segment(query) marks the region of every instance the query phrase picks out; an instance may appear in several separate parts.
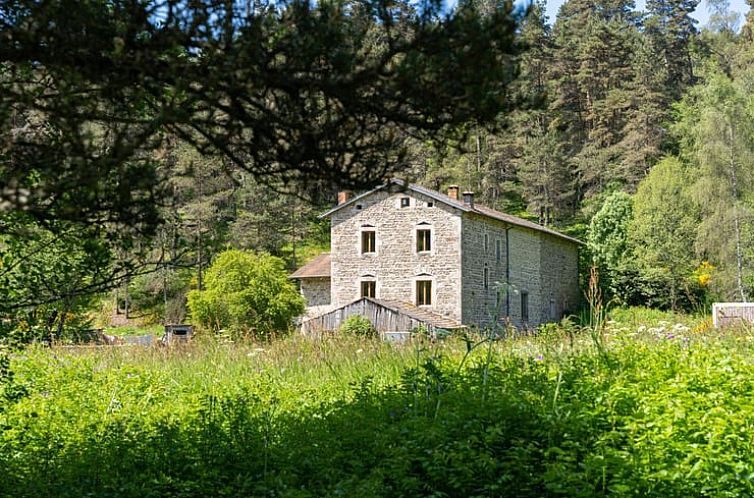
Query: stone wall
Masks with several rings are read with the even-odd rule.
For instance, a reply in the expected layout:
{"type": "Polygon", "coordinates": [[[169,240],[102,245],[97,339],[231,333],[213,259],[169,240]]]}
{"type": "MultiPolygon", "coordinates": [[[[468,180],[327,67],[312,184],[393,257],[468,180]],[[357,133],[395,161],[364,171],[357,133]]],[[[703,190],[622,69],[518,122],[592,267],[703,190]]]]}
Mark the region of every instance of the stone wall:
{"type": "Polygon", "coordinates": [[[506,234],[505,224],[478,215],[465,214],[462,221],[462,255],[463,275],[462,279],[463,295],[463,324],[475,324],[482,327],[491,325],[495,319],[505,315],[506,269],[506,254],[505,250],[506,234]],[[488,272],[488,284],[485,288],[484,275],[485,267],[488,272]],[[488,241],[485,248],[485,236],[488,241]]]}
{"type": "Polygon", "coordinates": [[[333,305],[342,306],[361,297],[360,283],[363,278],[376,280],[376,298],[415,303],[416,279],[432,279],[432,311],[461,321],[461,259],[459,238],[461,230],[460,211],[417,193],[383,189],[333,213],[331,221],[332,293],[333,305]],[[421,227],[432,229],[432,245],[430,253],[416,253],[416,231],[420,223],[427,223],[421,227]],[[361,230],[367,225],[373,227],[376,233],[376,254],[361,254],[361,230]],[[404,196],[410,199],[409,207],[401,207],[401,200],[404,196]]]}
{"type": "Polygon", "coordinates": [[[545,321],[558,321],[566,314],[574,313],[580,305],[581,297],[578,280],[579,249],[576,245],[555,237],[542,236],[541,257],[542,306],[541,313],[545,321]]]}
{"type": "Polygon", "coordinates": [[[544,322],[559,320],[565,312],[573,312],[579,304],[578,269],[578,250],[576,245],[555,236],[517,226],[509,226],[502,222],[467,213],[462,220],[463,301],[462,320],[465,324],[476,324],[482,327],[492,326],[494,320],[508,316],[517,328],[532,328],[544,322]],[[522,296],[525,292],[528,296],[528,320],[524,322],[522,312],[522,296]],[[506,281],[506,239],[508,244],[507,253],[510,259],[509,277],[506,281]],[[484,288],[484,267],[489,271],[489,286],[484,288]],[[501,244],[501,256],[497,257],[495,246],[501,244]],[[489,242],[485,251],[485,233],[489,242]]]}
{"type": "Polygon", "coordinates": [[[546,319],[542,315],[541,246],[543,238],[550,237],[540,232],[520,227],[513,227],[510,231],[510,248],[511,266],[510,270],[511,278],[510,314],[513,324],[520,328],[533,328],[546,319]],[[524,321],[522,314],[522,293],[528,293],[528,321],[524,321]]]}
{"type": "Polygon", "coordinates": [[[306,302],[306,307],[322,306],[331,304],[331,285],[330,278],[326,277],[320,278],[302,278],[300,281],[300,291],[306,302]]]}

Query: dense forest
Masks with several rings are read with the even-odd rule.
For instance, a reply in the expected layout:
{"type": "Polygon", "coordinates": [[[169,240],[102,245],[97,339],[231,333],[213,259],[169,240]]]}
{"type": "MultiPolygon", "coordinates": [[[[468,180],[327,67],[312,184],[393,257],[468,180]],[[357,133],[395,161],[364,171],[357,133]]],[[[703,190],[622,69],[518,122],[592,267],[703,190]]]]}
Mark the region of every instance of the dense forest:
{"type": "MultiPolygon", "coordinates": [[[[457,13],[470,8],[482,18],[455,16],[468,24],[443,24],[461,43],[441,42],[422,17],[392,13],[380,23],[335,32],[333,23],[314,26],[323,37],[309,42],[333,55],[328,67],[348,71],[393,49],[410,65],[390,73],[402,87],[359,87],[352,114],[333,115],[321,102],[328,88],[308,99],[276,101],[275,114],[237,115],[236,75],[221,72],[223,65],[247,63],[242,57],[219,62],[199,75],[226,89],[222,97],[197,92],[197,84],[174,84],[196,104],[191,130],[181,126],[181,118],[150,86],[163,69],[149,66],[138,96],[123,92],[134,84],[107,74],[112,90],[103,97],[111,109],[127,96],[119,115],[140,116],[147,111],[132,102],[160,101],[161,139],[147,147],[148,137],[134,145],[121,137],[140,137],[142,121],[123,119],[109,129],[92,128],[75,142],[58,139],[47,149],[24,150],[17,143],[38,144],[41,130],[83,127],[76,119],[92,121],[100,108],[75,99],[66,105],[87,111],[74,116],[63,106],[18,108],[46,92],[32,69],[20,76],[12,51],[4,53],[3,87],[15,104],[0,103],[0,115],[11,130],[3,148],[3,213],[0,219],[0,311],[6,318],[2,327],[33,336],[67,327],[87,316],[76,311],[95,309],[172,322],[186,319],[186,293],[203,285],[203,274],[215,255],[229,247],[266,252],[284,258],[291,270],[328,246],[329,227],[316,216],[333,203],[338,189],[366,187],[394,174],[439,191],[454,183],[475,192],[479,202],[566,232],[587,242],[581,258],[584,271],[596,265],[606,297],[616,303],[700,310],[712,300],[746,300],[754,290],[754,170],[754,100],[754,21],[730,12],[727,0],[710,1],[710,24],[699,27],[692,16],[698,0],[650,0],[641,12],[632,1],[568,0],[553,20],[545,17],[543,3],[533,3],[524,13],[504,4],[481,1],[460,4],[457,13]],[[87,184],[89,144],[105,136],[112,165],[103,184],[109,203],[93,202],[95,188],[87,184]],[[33,206],[34,187],[50,179],[57,182],[39,211],[33,206]],[[329,139],[321,157],[292,146],[309,142],[320,133],[329,139]],[[30,160],[58,166],[14,176],[15,161],[30,160]],[[460,34],[480,29],[496,41],[499,52],[478,49],[489,46],[460,34]],[[438,84],[432,93],[409,87],[412,73],[438,84]],[[476,103],[451,113],[460,84],[476,103]],[[422,36],[437,46],[416,56],[411,51],[422,36]],[[237,130],[215,114],[212,104],[243,125],[237,130]],[[373,34],[400,17],[387,41],[373,34]],[[395,103],[395,94],[412,101],[410,109],[395,103]],[[39,121],[46,111],[59,119],[52,123],[39,121]],[[267,129],[295,130],[268,137],[267,129]],[[345,39],[353,52],[335,48],[345,39]],[[117,153],[131,158],[127,166],[118,161],[117,153]]],[[[265,92],[278,82],[273,78],[302,62],[290,59],[291,68],[266,69],[265,92]]],[[[130,42],[115,38],[114,57],[124,59],[130,42]]],[[[18,38],[13,19],[6,14],[3,28],[18,38]]],[[[160,55],[178,70],[186,72],[181,59],[160,55]]],[[[301,13],[294,10],[276,19],[283,24],[301,13]]],[[[385,67],[374,65],[374,72],[387,82],[385,67]]],[[[270,51],[301,50],[299,43],[270,51]]],[[[252,36],[272,36],[262,28],[252,36]]],[[[298,98],[302,90],[285,91],[298,98]]]]}

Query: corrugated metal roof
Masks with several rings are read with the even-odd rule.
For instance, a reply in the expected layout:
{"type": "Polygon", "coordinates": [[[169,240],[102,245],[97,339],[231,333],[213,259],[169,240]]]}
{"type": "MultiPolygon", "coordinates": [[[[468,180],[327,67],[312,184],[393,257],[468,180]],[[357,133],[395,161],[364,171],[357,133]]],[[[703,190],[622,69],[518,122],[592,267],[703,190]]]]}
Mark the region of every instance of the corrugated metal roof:
{"type": "Polygon", "coordinates": [[[314,278],[329,278],[331,275],[331,257],[330,253],[322,253],[305,265],[289,276],[291,279],[314,278]]]}
{"type": "Polygon", "coordinates": [[[377,191],[385,188],[391,185],[397,185],[416,192],[455,208],[463,212],[474,213],[486,217],[498,220],[508,224],[546,233],[563,239],[576,244],[583,245],[582,241],[530,221],[480,205],[474,204],[473,208],[459,200],[454,199],[442,193],[414,184],[408,184],[404,181],[399,179],[394,179],[389,182],[374,189],[356,196],[350,200],[331,209],[321,215],[320,218],[324,218],[343,208],[353,204],[377,191]]]}

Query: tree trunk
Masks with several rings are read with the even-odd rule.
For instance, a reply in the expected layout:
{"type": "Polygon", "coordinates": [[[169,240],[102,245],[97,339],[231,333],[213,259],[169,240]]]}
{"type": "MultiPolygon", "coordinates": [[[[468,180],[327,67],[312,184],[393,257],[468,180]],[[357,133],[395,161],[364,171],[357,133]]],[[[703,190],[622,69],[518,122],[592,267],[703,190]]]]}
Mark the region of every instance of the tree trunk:
{"type": "Polygon", "coordinates": [[[733,123],[729,120],[728,124],[729,144],[730,153],[729,162],[731,185],[733,193],[733,213],[736,249],[736,262],[737,268],[736,275],[737,287],[742,301],[746,302],[747,298],[743,284],[743,253],[741,241],[741,224],[739,216],[738,203],[739,197],[737,173],[735,161],[734,138],[733,123]]]}

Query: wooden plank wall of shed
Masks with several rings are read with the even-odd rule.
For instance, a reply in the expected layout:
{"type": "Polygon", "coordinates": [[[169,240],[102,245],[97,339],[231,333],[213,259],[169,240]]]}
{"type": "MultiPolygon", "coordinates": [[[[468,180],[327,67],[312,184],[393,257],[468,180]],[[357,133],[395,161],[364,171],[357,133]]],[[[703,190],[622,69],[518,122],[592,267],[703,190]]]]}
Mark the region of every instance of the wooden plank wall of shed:
{"type": "Polygon", "coordinates": [[[306,321],[302,325],[302,332],[306,333],[326,331],[336,331],[347,317],[357,315],[364,316],[374,325],[377,331],[382,332],[410,331],[420,326],[426,327],[429,333],[434,333],[434,326],[417,320],[369,301],[361,300],[338,309],[306,321]]]}

